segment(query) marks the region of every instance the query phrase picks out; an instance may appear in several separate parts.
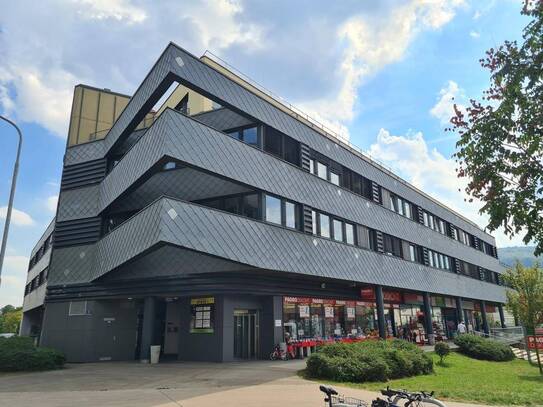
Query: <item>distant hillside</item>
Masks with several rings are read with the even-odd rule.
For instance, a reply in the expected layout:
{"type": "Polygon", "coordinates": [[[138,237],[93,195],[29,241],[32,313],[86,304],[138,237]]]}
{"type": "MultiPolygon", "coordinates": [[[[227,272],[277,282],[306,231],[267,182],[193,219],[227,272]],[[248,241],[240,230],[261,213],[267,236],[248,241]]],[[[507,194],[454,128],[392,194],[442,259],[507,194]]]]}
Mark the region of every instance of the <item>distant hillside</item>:
{"type": "Polygon", "coordinates": [[[517,246],[515,247],[507,247],[498,249],[499,259],[504,263],[511,266],[518,260],[525,266],[531,266],[537,259],[543,266],[543,257],[536,258],[533,253],[535,248],[532,246],[517,246]]]}

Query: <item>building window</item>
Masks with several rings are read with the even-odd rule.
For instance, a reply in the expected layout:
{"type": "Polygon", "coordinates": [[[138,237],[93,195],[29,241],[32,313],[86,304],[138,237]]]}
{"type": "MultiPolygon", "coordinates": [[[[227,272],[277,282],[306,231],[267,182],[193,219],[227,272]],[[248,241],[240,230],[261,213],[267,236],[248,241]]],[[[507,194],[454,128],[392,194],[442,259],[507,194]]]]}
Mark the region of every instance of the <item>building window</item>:
{"type": "Polygon", "coordinates": [[[316,173],[315,172],[315,161],[314,159],[310,159],[309,162],[309,172],[312,174],[316,173]]]}
{"type": "Polygon", "coordinates": [[[300,166],[300,143],[292,138],[285,135],[284,138],[284,159],[289,162],[295,165],[300,166]]]}
{"type": "Polygon", "coordinates": [[[327,167],[326,165],[322,163],[317,161],[317,176],[322,179],[327,180],[327,167]]]}
{"type": "Polygon", "coordinates": [[[416,255],[416,247],[414,245],[410,244],[409,247],[409,251],[410,257],[409,259],[414,262],[418,261],[417,260],[416,255]]]}
{"type": "Polygon", "coordinates": [[[339,174],[336,173],[332,171],[330,171],[330,182],[338,186],[340,185],[340,178],[339,174]]]}
{"type": "Polygon", "coordinates": [[[259,145],[258,138],[258,126],[253,126],[251,127],[236,129],[226,131],[226,134],[233,138],[244,142],[251,145],[257,146],[259,145]]]}
{"type": "Polygon", "coordinates": [[[265,219],[266,221],[277,224],[281,225],[281,199],[268,195],[266,195],[265,200],[265,205],[266,209],[265,214],[266,214],[265,219]]]}
{"type": "Polygon", "coordinates": [[[401,244],[401,240],[398,238],[387,234],[383,234],[383,236],[384,252],[389,255],[397,256],[398,257],[402,257],[401,244]]]}
{"type": "Polygon", "coordinates": [[[334,237],[333,235],[334,240],[338,241],[343,242],[343,224],[344,223],[339,220],[335,219],[333,221],[333,229],[334,237]]]}
{"type": "Polygon", "coordinates": [[[345,224],[345,238],[346,243],[353,245],[355,244],[354,226],[352,224],[346,223],[345,224]]]}
{"type": "Polygon", "coordinates": [[[69,306],[69,316],[78,316],[89,315],[87,307],[87,301],[70,301],[69,306]]]}
{"type": "Polygon", "coordinates": [[[329,216],[323,214],[319,214],[319,232],[320,236],[327,238],[330,238],[330,220],[329,216]]]}
{"type": "Polygon", "coordinates": [[[248,144],[258,146],[258,128],[256,127],[251,127],[249,128],[244,129],[241,131],[242,141],[243,141],[248,144]]]}
{"type": "Polygon", "coordinates": [[[312,220],[312,231],[313,235],[317,235],[318,230],[317,226],[317,215],[316,211],[312,210],[311,212],[312,220]]]}
{"type": "Polygon", "coordinates": [[[296,208],[294,203],[286,201],[285,204],[285,226],[291,228],[296,228],[296,208]]]}
{"type": "Polygon", "coordinates": [[[259,194],[250,194],[242,196],[242,215],[254,219],[259,219],[259,194]]]}

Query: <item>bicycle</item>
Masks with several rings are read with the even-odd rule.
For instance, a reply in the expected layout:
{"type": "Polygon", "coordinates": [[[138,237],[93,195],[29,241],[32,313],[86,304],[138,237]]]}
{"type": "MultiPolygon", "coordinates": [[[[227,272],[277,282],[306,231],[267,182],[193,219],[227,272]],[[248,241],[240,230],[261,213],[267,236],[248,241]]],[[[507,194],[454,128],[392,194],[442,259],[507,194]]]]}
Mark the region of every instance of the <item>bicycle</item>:
{"type": "MultiPolygon", "coordinates": [[[[378,398],[372,401],[371,407],[401,407],[400,402],[406,400],[402,407],[421,407],[430,406],[447,407],[440,400],[433,398],[434,392],[409,392],[405,390],[392,390],[388,386],[386,390],[381,390],[381,394],[388,398],[385,400],[378,398]]],[[[368,407],[368,403],[359,399],[339,395],[337,391],[331,387],[321,385],[320,390],[326,394],[325,403],[330,407],[368,407]]]]}
{"type": "Polygon", "coordinates": [[[344,395],[339,395],[337,391],[331,387],[320,385],[320,390],[326,394],[325,403],[327,402],[329,407],[368,407],[368,404],[364,401],[359,399],[348,397],[342,396],[344,395]]]}
{"type": "Polygon", "coordinates": [[[421,407],[430,406],[447,407],[444,403],[439,400],[434,398],[434,393],[433,391],[429,393],[424,391],[416,392],[411,392],[404,390],[394,390],[388,387],[384,390],[381,390],[381,394],[387,397],[387,400],[383,400],[378,398],[372,402],[372,407],[398,407],[401,400],[406,400],[403,405],[405,407],[421,407]]]}

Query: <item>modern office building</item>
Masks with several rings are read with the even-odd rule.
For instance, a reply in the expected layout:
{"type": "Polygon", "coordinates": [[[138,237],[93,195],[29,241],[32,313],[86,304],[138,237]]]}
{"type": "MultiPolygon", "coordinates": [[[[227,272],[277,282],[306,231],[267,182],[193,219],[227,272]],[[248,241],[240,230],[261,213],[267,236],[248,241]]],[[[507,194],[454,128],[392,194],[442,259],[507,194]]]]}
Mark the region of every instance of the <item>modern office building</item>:
{"type": "Polygon", "coordinates": [[[40,343],[63,350],[70,361],[124,360],[147,359],[150,345],[162,345],[163,357],[191,360],[225,361],[264,357],[288,334],[293,339],[339,340],[347,338],[399,336],[420,341],[451,334],[460,318],[476,329],[485,330],[502,323],[505,294],[494,238],[460,215],[420,191],[210,55],[199,58],[170,43],[132,97],[80,85],[75,90],[59,200],[54,228],[40,343]]]}

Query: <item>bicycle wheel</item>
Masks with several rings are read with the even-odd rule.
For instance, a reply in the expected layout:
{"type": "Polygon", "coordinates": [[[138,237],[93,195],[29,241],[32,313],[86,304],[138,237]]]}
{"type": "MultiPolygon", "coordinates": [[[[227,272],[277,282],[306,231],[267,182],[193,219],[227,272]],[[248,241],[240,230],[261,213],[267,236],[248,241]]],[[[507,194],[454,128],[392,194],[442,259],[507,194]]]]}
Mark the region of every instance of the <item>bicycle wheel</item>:
{"type": "MultiPolygon", "coordinates": [[[[434,406],[443,407],[447,407],[444,403],[437,399],[433,398],[423,398],[422,400],[418,401],[414,401],[409,404],[409,407],[425,407],[434,406]]],[[[400,406],[401,405],[406,405],[407,402],[408,404],[408,400],[398,396],[396,396],[393,400],[393,404],[400,406]],[[403,404],[399,404],[403,400],[405,400],[403,404]]]]}

